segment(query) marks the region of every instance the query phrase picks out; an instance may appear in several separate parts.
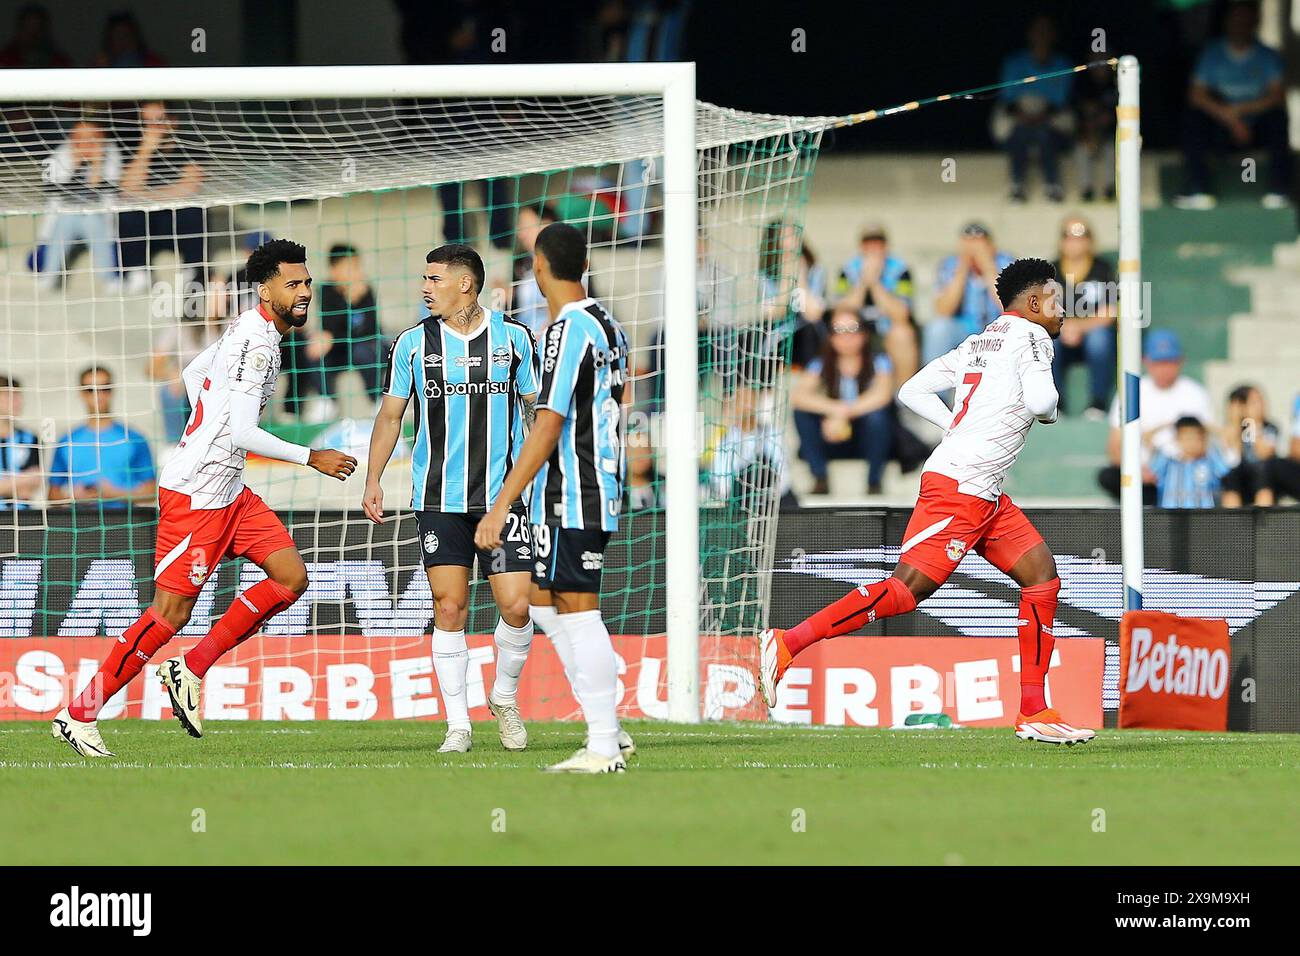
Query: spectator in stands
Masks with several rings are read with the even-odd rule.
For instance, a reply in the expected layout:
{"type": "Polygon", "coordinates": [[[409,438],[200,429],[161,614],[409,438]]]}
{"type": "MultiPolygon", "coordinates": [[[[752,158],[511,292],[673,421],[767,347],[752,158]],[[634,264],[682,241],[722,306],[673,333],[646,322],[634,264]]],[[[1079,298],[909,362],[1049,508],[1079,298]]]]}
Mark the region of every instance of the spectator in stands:
{"type": "Polygon", "coordinates": [[[122,174],[120,191],[127,200],[144,204],[165,204],[166,208],[127,211],[117,214],[122,265],[128,290],[139,293],[148,287],[148,263],[153,253],[161,249],[172,249],[188,268],[183,281],[189,282],[202,278],[201,271],[206,261],[206,217],[202,207],[184,205],[184,201],[200,192],[205,176],[203,167],[176,135],[177,125],[162,102],[148,102],[140,106],[140,138],[134,154],[122,174]]]}
{"type": "Polygon", "coordinates": [[[1254,148],[1270,156],[1268,190],[1261,200],[1266,209],[1287,207],[1292,186],[1292,167],[1285,102],[1284,65],[1278,53],[1257,40],[1258,6],[1254,1],[1240,0],[1229,5],[1224,20],[1224,36],[1208,43],[1197,60],[1188,95],[1188,108],[1184,117],[1185,190],[1174,200],[1179,209],[1208,209],[1216,204],[1212,191],[1208,155],[1213,150],[1254,148]]]}
{"type": "Polygon", "coordinates": [[[766,498],[767,490],[775,485],[783,506],[796,504],[791,493],[790,478],[784,463],[784,452],[781,430],[776,428],[764,411],[770,403],[770,394],[760,387],[742,383],[732,391],[727,409],[727,422],[719,427],[705,451],[704,464],[707,471],[707,493],[712,502],[739,507],[746,511],[755,511],[766,498]]]}
{"type": "Polygon", "coordinates": [[[908,379],[919,368],[919,343],[915,324],[912,317],[912,278],[907,263],[889,253],[887,234],[882,225],[872,225],[865,228],[860,235],[858,255],[846,263],[841,271],[839,286],[840,303],[858,310],[862,318],[870,324],[883,343],[883,349],[891,362],[899,381],[908,379]]]}
{"type": "MultiPolygon", "coordinates": [[[[1232,468],[1220,451],[1209,443],[1206,426],[1195,416],[1183,416],[1174,423],[1175,450],[1172,454],[1159,450],[1153,451],[1149,466],[1155,477],[1159,506],[1163,508],[1211,508],[1216,506],[1223,479],[1232,468]]],[[[1143,439],[1149,443],[1152,439],[1148,432],[1143,439]]]]}
{"type": "MultiPolygon", "coordinates": [[[[1140,427],[1143,435],[1142,458],[1143,501],[1151,506],[1157,503],[1156,475],[1150,466],[1150,455],[1155,452],[1163,453],[1168,458],[1177,458],[1179,451],[1173,426],[1180,418],[1191,417],[1203,423],[1212,423],[1214,419],[1208,393],[1203,385],[1181,374],[1185,357],[1179,338],[1172,330],[1153,330],[1146,335],[1144,358],[1145,373],[1141,378],[1139,388],[1140,427]]],[[[1111,429],[1107,445],[1107,455],[1112,464],[1102,469],[1098,476],[1100,486],[1118,501],[1120,491],[1121,433],[1118,394],[1110,407],[1111,429]]]]}
{"type": "Polygon", "coordinates": [[[112,418],[111,411],[113,382],[108,370],[91,365],[79,377],[83,402],[87,410],[87,420],[60,439],[54,451],[50,469],[48,498],[51,502],[70,501],[100,501],[107,507],[125,507],[126,503],[147,504],[153,501],[155,490],[155,474],[152,456],[147,441],[142,435],[112,418]]]}
{"type": "MultiPolygon", "coordinates": [[[[993,114],[993,139],[1006,145],[1009,157],[1011,176],[1011,201],[1022,202],[1026,197],[1026,181],[1032,152],[1037,151],[1042,168],[1046,197],[1057,203],[1064,199],[1059,172],[1059,155],[1066,148],[1074,126],[1074,117],[1070,109],[1071,82],[1067,75],[1029,84],[1011,85],[1003,88],[993,114]]],[[[1027,31],[1027,47],[1006,57],[1002,65],[1001,82],[1010,83],[1028,76],[1068,69],[1072,64],[1055,50],[1056,26],[1050,17],[1041,14],[1032,20],[1027,31]]]]}
{"type": "Polygon", "coordinates": [[[50,17],[47,8],[37,4],[26,4],[19,9],[15,21],[13,36],[9,43],[0,50],[0,68],[10,69],[21,68],[65,68],[73,65],[71,59],[57,46],[53,36],[50,17]]]}
{"type": "Polygon", "coordinates": [[[322,328],[305,336],[296,336],[282,343],[282,367],[289,371],[285,405],[292,412],[303,412],[304,420],[314,424],[332,421],[337,415],[337,380],[341,373],[352,369],[361,375],[369,401],[377,402],[382,388],[384,344],[373,287],[367,279],[357,250],[351,244],[339,243],[329,250],[329,280],[322,285],[321,298],[322,328]],[[303,409],[301,404],[309,394],[317,396],[303,409]]]}
{"type": "Polygon", "coordinates": [[[83,240],[89,247],[97,278],[106,289],[112,291],[120,287],[114,243],[114,215],[100,207],[123,175],[121,154],[98,120],[84,119],[74,124],[66,141],[52,152],[46,163],[44,178],[48,184],[51,211],[41,228],[40,242],[34,261],[40,272],[39,284],[42,288],[53,289],[61,285],[65,276],[67,253],[73,244],[83,240]]]}
{"type": "Polygon", "coordinates": [[[1094,420],[1103,420],[1111,397],[1116,363],[1115,311],[1112,307],[1116,292],[1116,272],[1108,260],[1096,254],[1091,227],[1082,217],[1069,217],[1062,224],[1056,267],[1066,293],[1063,298],[1066,315],[1054,354],[1053,375],[1060,400],[1060,412],[1066,414],[1065,373],[1069,366],[1081,362],[1089,366],[1090,400],[1084,416],[1094,420]]]}
{"type": "Polygon", "coordinates": [[[509,315],[531,328],[535,339],[539,339],[543,328],[549,323],[549,310],[534,277],[532,261],[537,235],[545,226],[557,221],[558,217],[552,207],[544,203],[522,206],[518,212],[515,225],[515,238],[516,246],[513,261],[513,276],[511,285],[509,315]]]}
{"type": "Polygon", "coordinates": [[[171,444],[179,443],[191,413],[187,391],[181,377],[182,370],[205,349],[221,336],[226,317],[216,315],[184,316],[179,322],[169,324],[156,334],[148,365],[149,378],[159,384],[159,408],[162,418],[164,440],[171,444]]]}
{"type": "Polygon", "coordinates": [[[1275,455],[1271,464],[1271,478],[1276,497],[1281,498],[1284,494],[1300,502],[1300,394],[1297,394],[1293,402],[1291,422],[1291,436],[1287,456],[1275,455]]]}
{"type": "Polygon", "coordinates": [[[21,385],[17,379],[0,374],[0,511],[27,508],[26,502],[32,500],[43,485],[38,442],[35,434],[21,427],[16,420],[22,415],[21,385]]]}
{"type": "MultiPolygon", "coordinates": [[[[511,180],[503,178],[484,180],[483,188],[489,240],[496,249],[509,249],[512,241],[513,193],[511,180]]],[[[466,234],[464,196],[467,187],[473,188],[474,182],[444,183],[436,188],[443,208],[443,235],[447,244],[475,244],[477,238],[466,234]]]]}
{"type": "Polygon", "coordinates": [[[628,511],[646,511],[662,507],[661,490],[654,452],[648,430],[634,432],[629,428],[626,447],[627,463],[626,501],[628,511]]]}
{"type": "MultiPolygon", "coordinates": [[[[206,286],[206,303],[201,313],[210,319],[233,319],[243,312],[257,307],[258,301],[256,291],[248,281],[244,265],[240,264],[237,268],[215,267],[209,269],[209,276],[206,286]]],[[[241,263],[257,248],[275,238],[271,232],[254,230],[245,234],[242,241],[243,251],[241,263]]],[[[302,336],[307,330],[300,330],[295,337],[302,336]]]]}
{"type": "MultiPolygon", "coordinates": [[[[726,322],[734,315],[736,303],[736,281],[710,253],[707,237],[702,234],[697,237],[697,363],[702,389],[707,390],[704,380],[713,375],[727,376],[739,370],[736,360],[737,342],[751,341],[745,334],[734,338],[726,322]],[[718,314],[724,315],[724,322],[716,322],[713,317],[718,314]]],[[[630,398],[640,410],[653,415],[662,411],[664,383],[663,368],[664,332],[663,323],[658,322],[655,327],[649,346],[640,350],[634,358],[634,375],[630,398]]]]}
{"type": "Polygon", "coordinates": [[[941,261],[938,270],[935,315],[922,329],[922,362],[927,363],[956,347],[969,335],[978,333],[1001,314],[1002,308],[996,297],[995,282],[998,273],[1014,260],[1008,252],[997,250],[989,229],[979,222],[971,222],[961,229],[958,252],[941,261]]]}
{"type": "Polygon", "coordinates": [[[1116,111],[1118,104],[1118,92],[1115,74],[1110,66],[1104,64],[1089,68],[1080,75],[1075,83],[1074,104],[1077,121],[1075,156],[1082,202],[1091,202],[1096,198],[1098,184],[1107,202],[1115,199],[1115,159],[1116,111]]]}
{"type": "Polygon", "coordinates": [[[831,333],[818,358],[812,361],[794,382],[791,399],[800,444],[799,455],[808,463],[814,478],[813,494],[828,494],[828,461],[835,459],[862,459],[868,463],[868,494],[880,494],[884,467],[890,456],[893,428],[891,409],[894,394],[892,368],[887,357],[871,353],[869,330],[854,308],[840,306],[830,318],[831,333]]]}
{"type": "MultiPolygon", "coordinates": [[[[761,289],[765,317],[775,335],[782,340],[788,335],[793,335],[792,361],[795,368],[801,368],[818,355],[826,332],[821,322],[826,310],[827,281],[824,267],[818,263],[816,255],[795,226],[779,219],[766,224],[760,241],[759,262],[761,289]]],[[[747,335],[742,331],[740,339],[752,348],[761,336],[747,335]]],[[[778,352],[777,345],[766,350],[774,357],[778,352]]]]}
{"type": "Polygon", "coordinates": [[[166,61],[149,49],[138,21],[133,13],[126,11],[110,14],[105,23],[100,51],[97,56],[94,65],[98,67],[158,67],[166,65],[166,61]]]}
{"type": "Polygon", "coordinates": [[[1273,485],[1275,453],[1280,433],[1276,425],[1267,419],[1264,398],[1259,389],[1249,385],[1241,385],[1229,392],[1226,421],[1223,431],[1223,445],[1234,468],[1223,478],[1221,503],[1225,507],[1240,507],[1246,503],[1262,506],[1272,506],[1276,501],[1273,485]]]}
{"type": "Polygon", "coordinates": [[[802,369],[819,354],[828,332],[826,320],[828,316],[826,269],[820,265],[812,248],[806,241],[800,241],[794,269],[794,291],[789,303],[795,311],[794,339],[792,345],[792,367],[802,369]]]}

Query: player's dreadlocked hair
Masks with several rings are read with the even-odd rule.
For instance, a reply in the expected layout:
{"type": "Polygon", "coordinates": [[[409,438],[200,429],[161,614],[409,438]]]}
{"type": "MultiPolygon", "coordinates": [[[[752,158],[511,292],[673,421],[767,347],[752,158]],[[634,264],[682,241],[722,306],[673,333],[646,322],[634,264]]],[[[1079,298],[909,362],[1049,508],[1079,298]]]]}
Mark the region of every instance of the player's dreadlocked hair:
{"type": "Polygon", "coordinates": [[[1058,280],[1058,275],[1055,267],[1051,262],[1036,258],[1021,258],[1012,262],[1001,271],[996,280],[996,294],[1004,309],[1008,309],[1015,300],[1028,289],[1039,287],[1049,282],[1058,280]]]}
{"type": "Polygon", "coordinates": [[[252,285],[264,283],[278,274],[280,263],[301,264],[306,262],[306,250],[304,246],[285,239],[273,239],[262,244],[250,254],[246,266],[247,281],[252,285]]]}

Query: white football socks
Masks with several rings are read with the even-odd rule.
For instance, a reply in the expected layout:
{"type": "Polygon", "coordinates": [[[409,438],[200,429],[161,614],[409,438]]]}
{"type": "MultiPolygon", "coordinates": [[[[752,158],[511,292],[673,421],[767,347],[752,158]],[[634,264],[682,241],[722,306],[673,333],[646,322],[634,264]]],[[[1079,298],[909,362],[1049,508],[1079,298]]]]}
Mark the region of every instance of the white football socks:
{"type": "Polygon", "coordinates": [[[549,637],[560,660],[567,680],[576,698],[577,694],[575,684],[573,651],[570,642],[559,623],[559,616],[554,606],[530,605],[529,610],[531,619],[541,631],[549,637]]]}
{"type": "Polygon", "coordinates": [[[468,711],[466,687],[469,655],[464,630],[448,631],[435,628],[432,639],[432,658],[446,714],[448,729],[471,729],[468,711]]]}
{"type": "Polygon", "coordinates": [[[617,661],[610,637],[599,610],[558,615],[558,622],[570,645],[574,661],[575,692],[582,707],[588,726],[587,749],[606,757],[619,755],[618,741],[620,728],[617,716],[617,661]]]}
{"type": "Polygon", "coordinates": [[[493,699],[499,703],[510,704],[516,703],[519,680],[529,652],[534,632],[532,619],[519,627],[512,626],[500,617],[494,634],[497,653],[496,674],[492,692],[493,699]]]}

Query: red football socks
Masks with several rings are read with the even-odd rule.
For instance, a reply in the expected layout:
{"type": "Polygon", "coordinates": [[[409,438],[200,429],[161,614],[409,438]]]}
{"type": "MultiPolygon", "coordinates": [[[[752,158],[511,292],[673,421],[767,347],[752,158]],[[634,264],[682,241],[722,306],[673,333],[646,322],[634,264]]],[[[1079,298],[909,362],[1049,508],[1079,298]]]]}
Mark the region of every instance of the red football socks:
{"type": "Polygon", "coordinates": [[[124,631],[92,680],[69,705],[69,715],[77,721],[91,721],[95,719],[106,702],[133,680],[156,651],[167,643],[176,634],[170,624],[151,608],[124,631]]]}
{"type": "Polygon", "coordinates": [[[831,605],[784,633],[783,640],[792,658],[808,646],[821,640],[852,632],[869,623],[916,609],[916,600],[909,588],[898,578],[890,577],[871,585],[862,585],[831,605]]]}
{"type": "Polygon", "coordinates": [[[237,596],[227,611],[202,640],[185,655],[185,664],[200,679],[220,657],[250,637],[269,619],[295,603],[299,596],[272,579],[267,578],[237,596]]]}
{"type": "Polygon", "coordinates": [[[1054,644],[1053,626],[1060,582],[1058,577],[1042,584],[1022,588],[1019,615],[1018,635],[1020,651],[1021,714],[1029,717],[1047,707],[1044,686],[1054,644]]]}

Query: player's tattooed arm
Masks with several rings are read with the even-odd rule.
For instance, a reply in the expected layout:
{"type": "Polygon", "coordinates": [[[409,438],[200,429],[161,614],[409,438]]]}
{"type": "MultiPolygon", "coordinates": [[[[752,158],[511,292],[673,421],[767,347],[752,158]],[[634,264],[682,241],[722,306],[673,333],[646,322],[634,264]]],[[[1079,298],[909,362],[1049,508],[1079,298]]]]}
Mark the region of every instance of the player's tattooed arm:
{"type": "Polygon", "coordinates": [[[536,394],[520,395],[521,406],[525,424],[531,430],[536,418],[537,406],[537,398],[536,394]]]}

